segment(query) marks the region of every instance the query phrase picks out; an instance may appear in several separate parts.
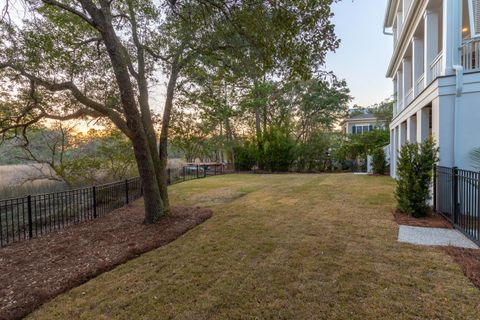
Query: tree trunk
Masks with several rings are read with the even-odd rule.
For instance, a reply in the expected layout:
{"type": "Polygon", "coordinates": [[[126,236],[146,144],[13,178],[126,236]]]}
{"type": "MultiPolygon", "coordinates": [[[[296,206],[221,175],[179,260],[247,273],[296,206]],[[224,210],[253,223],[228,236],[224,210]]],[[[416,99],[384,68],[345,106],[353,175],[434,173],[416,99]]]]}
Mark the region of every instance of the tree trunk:
{"type": "Polygon", "coordinates": [[[171,114],[173,106],[173,101],[176,84],[178,77],[179,69],[177,65],[174,63],[172,69],[167,88],[167,93],[162,121],[162,125],[159,144],[160,170],[160,182],[159,180],[160,193],[166,210],[169,210],[169,203],[167,185],[167,176],[166,171],[168,156],[168,136],[171,114]]]}
{"type": "Polygon", "coordinates": [[[82,5],[90,14],[95,21],[99,26],[98,30],[101,34],[105,44],[119,89],[123,109],[129,131],[129,138],[131,139],[144,192],[145,216],[144,222],[147,224],[155,223],[164,214],[165,206],[162,200],[156,172],[154,165],[154,156],[150,150],[147,131],[143,124],[142,117],[137,107],[136,97],[134,87],[131,81],[128,64],[122,51],[122,46],[115,33],[112,23],[110,9],[107,3],[102,4],[102,10],[97,9],[92,2],[85,1],[81,1],[82,5]]]}
{"type": "Polygon", "coordinates": [[[138,97],[138,102],[140,106],[141,119],[148,143],[158,184],[161,179],[161,171],[162,169],[160,165],[159,151],[157,148],[157,140],[149,104],[148,84],[145,65],[145,50],[138,35],[137,26],[137,22],[134,7],[132,2],[128,0],[127,4],[129,9],[130,20],[132,28],[132,37],[137,50],[137,71],[136,76],[133,70],[131,71],[137,81],[139,94],[138,97]]]}
{"type": "Polygon", "coordinates": [[[144,224],[151,224],[156,223],[165,212],[164,204],[161,197],[159,186],[156,175],[156,171],[152,159],[148,142],[146,137],[143,133],[139,133],[131,138],[132,143],[139,173],[142,183],[144,201],[145,211],[145,215],[144,224]]]}
{"type": "MultiPolygon", "coordinates": [[[[257,103],[258,97],[258,84],[256,80],[254,80],[254,96],[256,101],[255,112],[255,127],[256,131],[257,147],[258,151],[261,152],[263,146],[262,145],[262,135],[261,122],[260,107],[257,103]]],[[[257,164],[260,166],[260,163],[257,164]]]]}
{"type": "Polygon", "coordinates": [[[267,114],[267,107],[265,104],[263,107],[263,132],[266,132],[267,130],[268,115],[267,114]]]}
{"type": "MultiPolygon", "coordinates": [[[[257,142],[257,149],[260,155],[261,151],[262,153],[263,147],[262,131],[261,126],[260,113],[259,106],[256,106],[255,111],[256,134],[257,142]]],[[[261,163],[258,159],[257,162],[257,166],[261,169],[263,169],[263,163],[261,163]]]]}

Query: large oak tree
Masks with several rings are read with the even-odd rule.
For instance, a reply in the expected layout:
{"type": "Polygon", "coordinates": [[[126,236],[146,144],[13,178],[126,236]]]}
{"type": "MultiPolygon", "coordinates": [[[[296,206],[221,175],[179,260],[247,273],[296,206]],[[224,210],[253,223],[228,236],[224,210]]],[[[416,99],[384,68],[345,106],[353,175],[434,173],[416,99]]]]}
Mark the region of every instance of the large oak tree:
{"type": "Polygon", "coordinates": [[[219,64],[236,72],[243,70],[253,79],[268,72],[280,76],[309,78],[323,64],[326,53],[338,46],[331,20],[330,6],[333,0],[278,0],[272,1],[204,0],[24,0],[22,20],[4,14],[0,27],[0,77],[1,81],[0,108],[0,132],[20,134],[33,124],[44,119],[67,120],[87,117],[108,119],[131,140],[143,185],[145,205],[145,223],[154,223],[169,210],[166,173],[168,133],[176,88],[199,67],[205,70],[216,70],[219,64]],[[160,135],[155,132],[149,96],[152,87],[158,80],[159,71],[167,75],[167,90],[160,135]]]}

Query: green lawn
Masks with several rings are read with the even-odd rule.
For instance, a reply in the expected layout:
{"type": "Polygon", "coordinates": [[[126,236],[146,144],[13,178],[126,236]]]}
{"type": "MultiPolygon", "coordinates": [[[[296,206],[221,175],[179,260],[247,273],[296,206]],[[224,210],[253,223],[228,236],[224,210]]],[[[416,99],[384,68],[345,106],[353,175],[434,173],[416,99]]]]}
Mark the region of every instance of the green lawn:
{"type": "Polygon", "coordinates": [[[208,206],[214,208],[214,217],[172,243],[133,260],[55,299],[30,316],[35,319],[165,319],[425,319],[480,319],[480,291],[473,286],[450,257],[438,249],[397,243],[396,238],[398,228],[392,217],[394,182],[389,178],[346,175],[226,175],[178,184],[171,188],[172,204],[208,206]]]}

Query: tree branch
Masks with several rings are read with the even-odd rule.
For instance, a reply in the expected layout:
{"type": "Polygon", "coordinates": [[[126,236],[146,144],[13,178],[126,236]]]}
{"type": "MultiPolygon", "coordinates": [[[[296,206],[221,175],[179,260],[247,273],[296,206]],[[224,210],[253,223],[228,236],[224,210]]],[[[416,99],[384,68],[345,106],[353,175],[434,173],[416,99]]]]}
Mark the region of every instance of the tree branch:
{"type": "Polygon", "coordinates": [[[93,19],[89,18],[86,14],[72,7],[58,1],[54,0],[41,0],[43,3],[54,6],[69,12],[79,17],[90,25],[95,28],[98,26],[93,19]]]}
{"type": "Polygon", "coordinates": [[[77,101],[101,115],[107,117],[118,126],[118,128],[128,136],[132,135],[124,119],[114,110],[88,97],[82,93],[72,81],[57,83],[40,78],[25,71],[24,69],[17,65],[8,62],[6,63],[0,63],[0,69],[10,68],[18,72],[25,77],[30,80],[52,92],[69,91],[74,96],[77,101]]]}

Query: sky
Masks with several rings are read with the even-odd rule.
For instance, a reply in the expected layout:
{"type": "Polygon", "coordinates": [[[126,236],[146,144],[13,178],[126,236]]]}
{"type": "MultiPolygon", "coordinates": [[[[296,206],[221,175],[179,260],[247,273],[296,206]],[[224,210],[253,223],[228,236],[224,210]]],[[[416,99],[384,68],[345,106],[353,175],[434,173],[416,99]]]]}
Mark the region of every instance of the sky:
{"type": "Polygon", "coordinates": [[[393,48],[393,41],[392,36],[383,35],[383,23],[387,0],[344,0],[333,5],[333,11],[335,15],[333,22],[336,26],[337,37],[341,39],[340,48],[334,53],[330,53],[327,57],[326,69],[333,71],[338,77],[346,80],[354,99],[351,105],[369,106],[384,100],[393,94],[393,85],[391,79],[384,78],[393,48]]]}
{"type": "MultiPolygon", "coordinates": [[[[336,26],[335,30],[337,37],[341,39],[340,48],[334,53],[328,53],[326,69],[333,72],[340,78],[346,80],[353,98],[352,105],[369,106],[382,101],[393,94],[393,85],[391,80],[385,78],[387,68],[393,47],[393,38],[383,34],[383,23],[387,0],[343,0],[333,4],[334,15],[333,22],[336,26]]],[[[154,110],[158,112],[162,111],[165,98],[165,87],[162,83],[167,80],[160,75],[160,83],[151,88],[150,102],[154,110]]],[[[6,0],[0,0],[1,5],[6,0]]]]}

